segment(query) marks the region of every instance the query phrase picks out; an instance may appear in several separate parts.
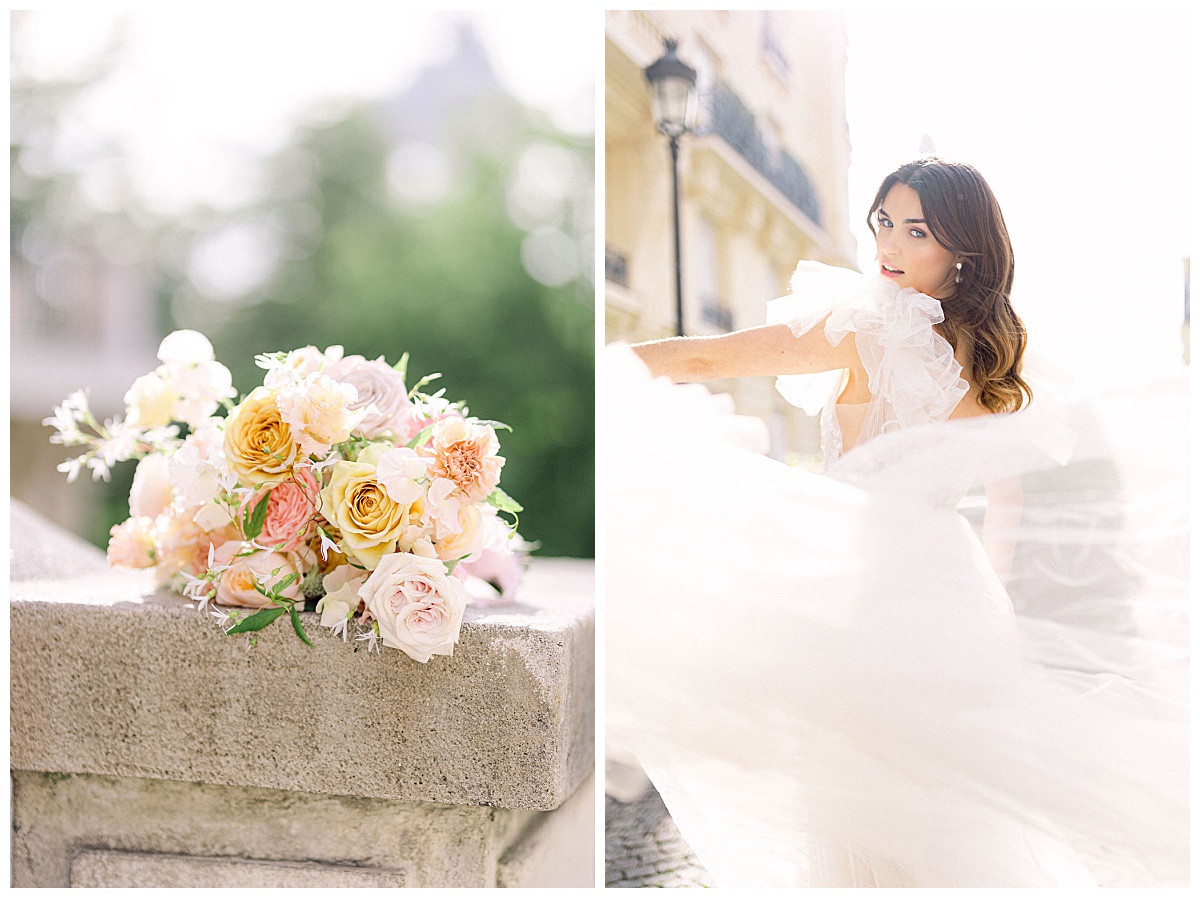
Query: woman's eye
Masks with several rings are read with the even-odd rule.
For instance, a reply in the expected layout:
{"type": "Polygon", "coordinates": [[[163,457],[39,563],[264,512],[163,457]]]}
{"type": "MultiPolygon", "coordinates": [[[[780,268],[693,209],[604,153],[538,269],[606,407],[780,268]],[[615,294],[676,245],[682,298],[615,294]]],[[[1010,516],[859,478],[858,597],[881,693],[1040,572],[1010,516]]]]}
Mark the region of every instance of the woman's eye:
{"type": "Polygon", "coordinates": [[[916,228],[912,228],[909,232],[911,236],[918,238],[923,238],[927,236],[925,232],[916,228]]]}
{"type": "Polygon", "coordinates": [[[880,226],[883,227],[889,228],[893,227],[892,222],[886,218],[878,215],[877,220],[880,226]]]}

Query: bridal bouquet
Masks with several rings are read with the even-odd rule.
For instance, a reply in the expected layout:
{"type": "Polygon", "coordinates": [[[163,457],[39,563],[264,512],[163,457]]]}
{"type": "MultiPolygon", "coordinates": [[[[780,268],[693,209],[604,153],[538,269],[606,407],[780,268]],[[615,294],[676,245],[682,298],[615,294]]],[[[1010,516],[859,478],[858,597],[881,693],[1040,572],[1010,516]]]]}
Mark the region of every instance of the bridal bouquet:
{"type": "Polygon", "coordinates": [[[196,331],[179,330],[164,338],[159,350],[160,367],[136,380],[125,397],[125,417],[99,423],[91,412],[85,391],[73,393],[44,423],[57,429],[50,441],[88,450],[58,467],[73,481],[82,468],[106,480],[114,463],[139,459],[129,498],[130,518],[112,528],[107,558],[114,567],[155,568],[159,584],[199,602],[255,611],[213,611],[228,634],[258,631],[287,614],[297,635],[312,646],[297,613],[308,605],[320,614],[320,624],[343,636],[352,625],[373,650],[379,641],[423,663],[433,655],[450,655],[458,639],[472,571],[499,580],[505,593],[515,585],[518,505],[497,486],[505,459],[499,455],[498,423],[472,418],[464,404],[420,392],[437,374],[406,387],[407,354],[394,366],[331,347],[322,352],[311,346],[255,358],[265,374],[262,384],[236,404],[230,371],[215,359],[210,341],[196,331]]]}

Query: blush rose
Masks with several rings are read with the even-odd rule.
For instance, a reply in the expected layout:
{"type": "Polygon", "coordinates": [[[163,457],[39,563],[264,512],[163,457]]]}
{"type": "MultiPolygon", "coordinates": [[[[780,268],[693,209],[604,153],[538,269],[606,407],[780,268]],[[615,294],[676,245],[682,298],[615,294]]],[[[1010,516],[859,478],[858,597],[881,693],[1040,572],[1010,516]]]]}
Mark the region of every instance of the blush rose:
{"type": "Polygon", "coordinates": [[[380,636],[385,645],[402,651],[418,662],[425,663],[434,655],[451,655],[458,640],[468,595],[461,582],[446,574],[445,565],[439,560],[406,553],[394,553],[383,557],[358,592],[378,626],[380,636]]]}

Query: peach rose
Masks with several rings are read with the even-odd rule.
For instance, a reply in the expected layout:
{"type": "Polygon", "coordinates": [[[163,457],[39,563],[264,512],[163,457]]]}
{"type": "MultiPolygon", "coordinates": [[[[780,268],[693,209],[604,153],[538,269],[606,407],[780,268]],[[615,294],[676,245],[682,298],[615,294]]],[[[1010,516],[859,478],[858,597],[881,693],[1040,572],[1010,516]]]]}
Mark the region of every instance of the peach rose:
{"type": "Polygon", "coordinates": [[[256,508],[259,502],[266,501],[268,505],[262,529],[254,541],[259,545],[271,547],[283,552],[293,552],[311,535],[310,520],[315,513],[315,504],[320,488],[309,467],[297,467],[294,472],[294,478],[272,487],[266,499],[259,493],[251,494],[245,504],[256,508]]]}
{"type": "Polygon", "coordinates": [[[462,493],[471,501],[483,501],[496,488],[505,459],[497,455],[499,442],[491,425],[469,423],[463,419],[451,419],[440,421],[433,429],[429,449],[434,458],[430,474],[452,480],[462,493]]]}
{"type": "Polygon", "coordinates": [[[110,539],[107,551],[108,562],[111,566],[139,569],[151,568],[155,565],[155,549],[153,535],[154,522],[151,518],[135,516],[118,525],[114,525],[110,531],[110,539]]]}
{"type": "Polygon", "coordinates": [[[257,584],[268,588],[294,573],[298,577],[278,594],[291,600],[299,597],[301,571],[293,559],[276,551],[258,551],[239,557],[239,553],[250,550],[249,544],[231,541],[219,547],[214,554],[214,563],[218,566],[229,566],[218,576],[215,600],[220,605],[253,608],[260,608],[270,604],[271,600],[256,589],[257,584]]]}
{"type": "Polygon", "coordinates": [[[321,492],[321,514],[337,527],[341,535],[341,546],[372,571],[384,555],[395,551],[402,541],[409,545],[419,536],[420,522],[424,505],[420,497],[409,503],[398,502],[391,498],[386,487],[379,480],[376,466],[373,462],[380,453],[370,451],[378,447],[372,447],[360,455],[359,462],[338,461],[333,467],[330,482],[321,492]]]}
{"type": "Polygon", "coordinates": [[[231,412],[225,427],[224,446],[227,465],[243,486],[254,487],[264,483],[276,483],[288,479],[299,450],[289,427],[282,419],[273,392],[259,386],[231,412]]]}
{"type": "Polygon", "coordinates": [[[210,547],[222,545],[236,534],[231,525],[222,529],[207,530],[195,520],[195,508],[182,509],[172,505],[155,519],[154,540],[157,551],[157,574],[160,585],[167,584],[175,574],[182,572],[195,576],[203,574],[207,569],[208,554],[210,547]]]}
{"type": "Polygon", "coordinates": [[[483,550],[486,531],[484,525],[484,514],[479,506],[465,505],[458,509],[457,519],[459,528],[457,532],[448,533],[437,540],[435,548],[438,557],[444,561],[471,560],[478,557],[483,550]]]}
{"type": "Polygon", "coordinates": [[[385,645],[401,650],[418,662],[426,663],[432,655],[451,655],[458,640],[467,599],[466,592],[460,581],[448,576],[441,561],[406,553],[395,553],[383,557],[358,592],[378,625],[379,633],[385,645]]]}

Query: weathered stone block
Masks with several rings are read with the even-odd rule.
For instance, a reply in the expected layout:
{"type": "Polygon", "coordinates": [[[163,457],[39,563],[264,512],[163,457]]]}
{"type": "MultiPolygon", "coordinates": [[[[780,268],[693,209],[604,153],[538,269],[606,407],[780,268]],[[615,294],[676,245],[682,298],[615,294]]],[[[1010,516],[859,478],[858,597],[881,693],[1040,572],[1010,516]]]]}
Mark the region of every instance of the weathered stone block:
{"type": "Polygon", "coordinates": [[[534,559],[515,604],[469,608],[456,653],[422,665],[391,649],[371,654],[318,628],[314,615],[301,615],[316,648],[300,643],[285,622],[252,637],[227,637],[190,602],[155,590],[150,573],[108,570],[99,551],[81,544],[14,502],[12,517],[10,752],[14,793],[13,882],[28,885],[141,884],[482,885],[590,885],[594,835],[594,592],[591,561],[534,559]]]}

